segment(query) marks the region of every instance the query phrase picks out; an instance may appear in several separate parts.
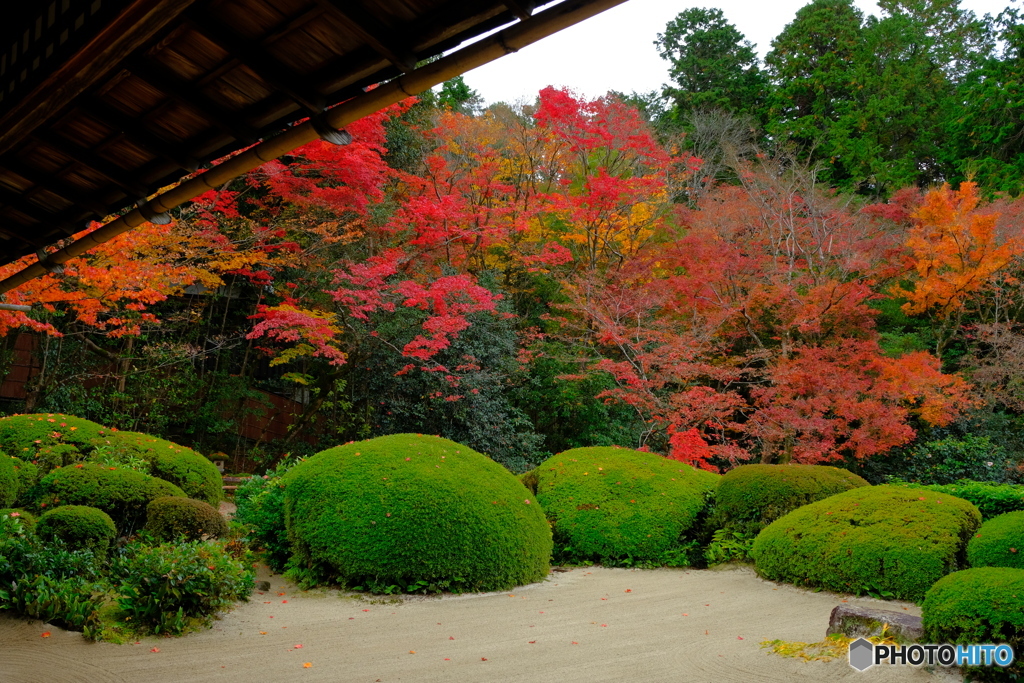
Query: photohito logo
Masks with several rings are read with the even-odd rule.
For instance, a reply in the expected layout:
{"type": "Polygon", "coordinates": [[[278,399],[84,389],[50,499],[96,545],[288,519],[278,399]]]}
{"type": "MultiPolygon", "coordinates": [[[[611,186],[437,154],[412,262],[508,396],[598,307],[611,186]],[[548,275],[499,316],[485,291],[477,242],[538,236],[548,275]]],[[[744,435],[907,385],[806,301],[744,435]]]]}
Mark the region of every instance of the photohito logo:
{"type": "Polygon", "coordinates": [[[922,664],[948,666],[996,666],[1005,667],[1013,663],[1015,655],[1012,647],[1006,644],[955,645],[947,644],[916,644],[904,646],[888,645],[876,645],[863,638],[858,638],[849,647],[849,664],[860,672],[878,664],[884,663],[918,666],[922,664]]]}

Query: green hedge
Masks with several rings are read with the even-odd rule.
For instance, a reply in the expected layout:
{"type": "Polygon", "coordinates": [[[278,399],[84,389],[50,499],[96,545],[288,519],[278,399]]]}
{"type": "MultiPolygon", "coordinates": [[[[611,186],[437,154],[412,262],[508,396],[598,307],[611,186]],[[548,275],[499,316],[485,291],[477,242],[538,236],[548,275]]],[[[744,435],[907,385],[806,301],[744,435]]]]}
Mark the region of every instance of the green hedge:
{"type": "Polygon", "coordinates": [[[236,510],[233,519],[247,527],[252,545],[263,552],[263,559],[273,571],[284,571],[291,554],[285,519],[285,509],[283,477],[296,463],[283,463],[262,477],[254,476],[240,486],[235,493],[236,510]]]}
{"type": "Polygon", "coordinates": [[[968,544],[968,559],[971,567],[1007,567],[1024,569],[1024,511],[1018,511],[997,516],[983,523],[978,531],[968,544]]]}
{"type": "Polygon", "coordinates": [[[14,504],[22,487],[22,481],[17,469],[13,458],[7,456],[0,452],[0,508],[5,508],[14,504]]]}
{"type": "MultiPolygon", "coordinates": [[[[54,446],[72,446],[84,452],[90,449],[94,440],[105,436],[115,431],[102,425],[77,417],[56,413],[43,413],[8,416],[0,419],[0,449],[25,460],[36,460],[38,453],[54,446]]],[[[66,462],[59,462],[54,465],[71,464],[66,462]]]]}
{"type": "Polygon", "coordinates": [[[219,511],[204,501],[179,497],[167,496],[153,499],[147,506],[146,515],[147,520],[145,529],[162,541],[171,541],[180,539],[199,540],[205,537],[221,538],[227,535],[229,525],[219,511]]]}
{"type": "Polygon", "coordinates": [[[40,471],[38,466],[30,461],[26,461],[16,458],[11,458],[18,477],[18,491],[14,501],[17,504],[28,501],[32,488],[38,483],[40,476],[40,471]]]}
{"type": "Polygon", "coordinates": [[[981,513],[984,521],[1002,514],[1015,511],[1024,511],[1024,485],[998,484],[965,480],[961,480],[954,484],[940,484],[924,486],[911,484],[907,486],[914,488],[926,488],[930,490],[955,496],[969,501],[976,505],[981,513]]]}
{"type": "MultiPolygon", "coordinates": [[[[34,532],[37,522],[37,518],[32,513],[20,508],[8,508],[4,509],[0,509],[0,518],[13,516],[20,520],[22,527],[27,531],[34,532]]],[[[3,527],[0,527],[1,532],[3,527]]]]}
{"type": "Polygon", "coordinates": [[[36,490],[35,505],[44,510],[61,505],[85,505],[98,508],[109,514],[122,534],[127,534],[142,526],[145,520],[145,509],[150,501],[161,496],[184,496],[184,492],[175,485],[160,479],[127,469],[100,466],[92,463],[87,463],[55,470],[41,480],[36,490]]]}
{"type": "Polygon", "coordinates": [[[868,593],[897,599],[920,600],[931,585],[941,577],[965,565],[965,546],[980,524],[980,514],[971,503],[948,495],[893,486],[874,486],[857,488],[799,508],[770,524],[756,537],[751,553],[759,574],[767,579],[823,588],[839,592],[868,593]]]}
{"type": "Polygon", "coordinates": [[[869,485],[863,478],[846,470],[829,466],[791,464],[779,465],[754,464],[735,467],[722,477],[715,496],[712,526],[754,536],[770,523],[797,508],[845,491],[869,485]]]}
{"type": "Polygon", "coordinates": [[[134,458],[142,460],[149,464],[148,473],[178,486],[191,498],[204,501],[213,506],[219,505],[222,495],[222,477],[216,466],[208,459],[194,450],[157,437],[135,432],[117,431],[93,442],[96,449],[91,459],[99,455],[117,458],[134,458]]]}
{"type": "Polygon", "coordinates": [[[438,437],[400,433],[325,450],[293,467],[282,480],[289,537],[294,554],[290,564],[292,576],[306,584],[330,582],[382,590],[392,586],[415,589],[500,590],[543,579],[547,575],[552,546],[550,530],[536,501],[517,479],[499,464],[463,445],[438,437]]]}
{"type": "Polygon", "coordinates": [[[1017,659],[1007,668],[992,667],[968,669],[964,672],[971,675],[971,680],[1010,680],[1024,675],[1024,570],[999,567],[984,567],[955,572],[937,581],[926,594],[922,607],[925,642],[966,644],[1005,643],[1013,647],[1017,659]]]}
{"type": "Polygon", "coordinates": [[[533,471],[538,499],[552,525],[556,545],[562,553],[577,559],[614,560],[628,559],[660,563],[670,561],[666,555],[679,550],[713,492],[719,476],[655,454],[611,447],[588,447],[569,450],[548,459],[533,471]]]}
{"type": "Polygon", "coordinates": [[[70,549],[89,549],[101,556],[105,555],[111,544],[117,538],[117,530],[113,521],[109,515],[98,508],[79,505],[65,505],[47,511],[39,517],[35,530],[40,539],[50,542],[57,540],[63,541],[70,549]]]}

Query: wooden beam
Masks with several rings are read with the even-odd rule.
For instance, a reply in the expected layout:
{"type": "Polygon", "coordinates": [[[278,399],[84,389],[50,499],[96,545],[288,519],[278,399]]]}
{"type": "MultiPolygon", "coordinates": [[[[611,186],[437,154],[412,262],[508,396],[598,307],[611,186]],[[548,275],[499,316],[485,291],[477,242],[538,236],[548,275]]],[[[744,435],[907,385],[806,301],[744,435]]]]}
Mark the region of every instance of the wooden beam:
{"type": "Polygon", "coordinates": [[[124,135],[128,140],[140,147],[175,164],[180,168],[192,172],[196,170],[200,164],[198,160],[192,157],[186,149],[177,148],[147,129],[141,123],[95,96],[84,99],[80,107],[89,115],[124,135]]]}
{"type": "Polygon", "coordinates": [[[128,171],[101,157],[92,151],[50,131],[43,131],[31,136],[36,140],[56,149],[76,162],[94,171],[107,179],[131,197],[140,198],[148,195],[149,191],[145,184],[130,175],[128,171]]]}
{"type": "Polygon", "coordinates": [[[197,31],[247,67],[274,89],[282,91],[311,114],[316,114],[324,110],[325,103],[324,99],[303,77],[276,60],[263,50],[260,45],[211,20],[208,16],[193,12],[188,19],[197,31]]]}
{"type": "Polygon", "coordinates": [[[55,174],[50,174],[31,167],[17,159],[11,154],[0,157],[0,167],[26,180],[35,185],[63,198],[70,203],[81,206],[90,211],[95,217],[102,218],[110,213],[109,207],[100,202],[95,200],[71,184],[65,181],[55,174]]]}
{"type": "Polygon", "coordinates": [[[117,17],[28,94],[18,99],[15,105],[5,111],[0,118],[0,154],[6,153],[76,97],[92,85],[118,63],[153,37],[158,31],[171,22],[195,0],[131,0],[117,17]]]}
{"type": "Polygon", "coordinates": [[[245,122],[239,120],[239,116],[211,100],[196,90],[194,85],[182,79],[178,75],[163,67],[140,57],[130,61],[126,67],[132,74],[179,102],[195,110],[215,126],[245,145],[252,144],[261,138],[258,132],[245,122]]]}
{"type": "Polygon", "coordinates": [[[384,57],[402,72],[407,73],[414,69],[417,62],[415,54],[397,44],[403,41],[397,40],[396,31],[387,27],[367,11],[350,0],[315,0],[323,7],[343,21],[347,27],[358,35],[376,52],[384,57]]]}

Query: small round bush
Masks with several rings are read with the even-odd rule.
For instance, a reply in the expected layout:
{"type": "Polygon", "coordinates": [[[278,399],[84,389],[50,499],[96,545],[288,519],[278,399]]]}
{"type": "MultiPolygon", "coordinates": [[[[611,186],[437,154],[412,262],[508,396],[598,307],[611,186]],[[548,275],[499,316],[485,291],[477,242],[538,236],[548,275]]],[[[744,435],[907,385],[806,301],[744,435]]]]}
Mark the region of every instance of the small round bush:
{"type": "Polygon", "coordinates": [[[965,546],[980,524],[980,514],[971,503],[948,495],[893,486],[859,487],[798,508],[767,526],[756,538],[751,553],[759,574],[767,579],[823,588],[839,592],[870,593],[896,599],[920,600],[931,585],[944,575],[965,565],[965,546]]]}
{"type": "Polygon", "coordinates": [[[983,523],[978,531],[968,544],[968,559],[971,567],[1007,567],[1024,569],[1024,511],[1017,511],[997,516],[983,523]]]}
{"type": "Polygon", "coordinates": [[[21,479],[15,467],[14,459],[0,453],[0,507],[7,507],[13,505],[18,496],[22,486],[21,479]]]}
{"type": "Polygon", "coordinates": [[[51,542],[55,540],[63,541],[72,549],[89,549],[100,555],[104,555],[112,542],[117,536],[117,530],[110,516],[98,508],[79,505],[66,505],[49,510],[41,515],[36,526],[36,534],[44,541],[51,542]]]}
{"type": "Polygon", "coordinates": [[[543,579],[549,571],[551,532],[541,510],[528,490],[502,466],[467,447],[440,437],[400,434],[349,444],[323,451],[292,468],[283,478],[287,526],[294,555],[290,563],[292,576],[306,583],[329,582],[374,588],[394,585],[473,590],[500,590],[543,579]]]}
{"type": "Polygon", "coordinates": [[[223,538],[228,530],[227,522],[217,509],[203,501],[187,498],[166,496],[153,499],[148,505],[146,513],[147,522],[145,528],[159,540],[168,541],[180,539],[199,540],[205,537],[223,538]]]}
{"type": "Polygon", "coordinates": [[[41,413],[35,414],[17,415],[0,418],[0,448],[20,458],[27,460],[35,460],[38,452],[57,445],[73,446],[82,451],[90,450],[92,441],[114,432],[111,429],[85,419],[57,413],[41,413]]]}
{"type": "Polygon", "coordinates": [[[254,587],[252,572],[228,553],[222,544],[200,541],[189,541],[151,546],[135,546],[113,565],[111,575],[120,582],[118,603],[136,625],[157,634],[179,634],[198,625],[208,625],[213,615],[229,607],[237,600],[247,600],[254,587]]]}
{"type": "Polygon", "coordinates": [[[37,522],[36,516],[25,510],[18,508],[8,508],[4,509],[0,509],[0,518],[13,518],[19,520],[23,529],[29,532],[34,532],[37,522]]]}
{"type": "Polygon", "coordinates": [[[161,496],[184,496],[184,492],[175,485],[160,479],[131,470],[87,463],[55,470],[44,477],[36,488],[35,504],[43,510],[63,505],[86,505],[98,508],[110,515],[121,534],[128,534],[144,524],[146,507],[151,500],[161,496]]]}
{"type": "Polygon", "coordinates": [[[1024,675],[1020,653],[1024,652],[1024,570],[1000,567],[982,567],[956,572],[942,578],[927,591],[922,607],[922,617],[925,634],[925,642],[966,644],[1005,643],[1013,648],[1018,657],[1008,668],[990,667],[984,669],[964,670],[975,680],[1010,680],[1024,675]]]}
{"type": "Polygon", "coordinates": [[[548,459],[536,468],[537,497],[553,527],[554,539],[561,552],[577,559],[615,560],[628,558],[659,563],[665,554],[678,549],[705,506],[719,477],[711,473],[699,472],[690,466],[655,454],[612,447],[586,447],[569,450],[548,459]]]}
{"type": "Polygon", "coordinates": [[[714,505],[715,511],[713,524],[718,527],[753,535],[778,518],[802,506],[854,488],[867,486],[868,482],[859,476],[843,469],[827,466],[792,464],[778,465],[752,464],[735,467],[722,477],[715,496],[714,505]]]}
{"type": "Polygon", "coordinates": [[[210,460],[193,450],[166,440],[136,432],[117,431],[93,442],[95,449],[89,458],[94,461],[102,457],[111,459],[111,464],[133,460],[148,463],[148,467],[143,466],[151,475],[177,485],[191,498],[201,500],[215,506],[220,503],[223,483],[221,475],[217,468],[210,460]]]}

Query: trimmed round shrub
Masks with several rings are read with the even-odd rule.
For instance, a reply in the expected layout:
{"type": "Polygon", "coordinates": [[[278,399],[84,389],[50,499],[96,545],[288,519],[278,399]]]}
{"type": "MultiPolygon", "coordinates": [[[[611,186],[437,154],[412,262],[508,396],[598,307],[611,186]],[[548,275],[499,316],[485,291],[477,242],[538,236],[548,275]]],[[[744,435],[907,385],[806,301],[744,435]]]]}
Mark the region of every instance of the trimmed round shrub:
{"type": "MultiPolygon", "coordinates": [[[[115,431],[96,423],[77,417],[57,413],[45,414],[33,414],[17,415],[0,418],[0,448],[20,458],[27,460],[36,460],[37,452],[60,445],[73,446],[82,451],[90,450],[92,441],[115,431]]],[[[68,464],[57,462],[54,466],[68,464]]]]}
{"type": "Polygon", "coordinates": [[[611,447],[586,447],[569,450],[548,459],[535,469],[537,497],[552,525],[555,543],[561,553],[576,559],[616,560],[628,558],[659,563],[671,552],[679,549],[713,492],[720,476],[699,471],[690,466],[656,454],[611,447]]]}
{"type": "Polygon", "coordinates": [[[722,476],[715,497],[713,526],[747,534],[755,535],[767,525],[791,511],[808,504],[851,489],[870,485],[863,478],[846,470],[829,466],[793,464],[777,465],[753,464],[736,467],[722,476]]]}
{"type": "Polygon", "coordinates": [[[35,504],[43,510],[64,505],[85,505],[101,509],[111,516],[120,533],[127,534],[143,525],[146,507],[151,500],[163,496],[184,496],[184,492],[178,487],[166,481],[128,469],[101,466],[90,463],[55,470],[43,478],[36,489],[35,504]]]}
{"type": "Polygon", "coordinates": [[[0,453],[0,507],[7,507],[12,505],[16,500],[21,489],[21,479],[15,467],[14,459],[0,453]]]}
{"type": "Polygon", "coordinates": [[[89,549],[100,555],[105,555],[111,543],[117,536],[117,530],[110,516],[98,508],[79,505],[65,505],[47,511],[39,517],[36,527],[36,533],[41,540],[51,542],[55,540],[63,541],[71,549],[89,549]]]}
{"type": "Polygon", "coordinates": [[[412,590],[501,590],[542,579],[548,574],[552,535],[540,508],[528,490],[505,468],[470,448],[440,437],[400,434],[339,446],[319,453],[291,469],[282,480],[289,538],[292,544],[291,576],[307,584],[330,582],[375,589],[396,585],[412,590]]]}
{"type": "Polygon", "coordinates": [[[13,517],[20,520],[23,529],[30,532],[34,532],[37,522],[37,518],[31,513],[23,509],[17,508],[8,508],[4,509],[0,509],[0,518],[9,517],[13,517]]]}
{"type": "Polygon", "coordinates": [[[1013,647],[1018,658],[1008,667],[967,668],[964,672],[972,676],[971,680],[1011,680],[1011,675],[1024,676],[1024,659],[1020,655],[1024,650],[1024,570],[1000,567],[984,567],[955,572],[937,581],[927,592],[922,607],[923,626],[925,631],[925,642],[966,644],[1005,643],[1013,647]]]}
{"type": "Polygon", "coordinates": [[[15,468],[18,480],[18,491],[14,501],[18,503],[26,500],[32,488],[38,483],[40,476],[40,472],[38,466],[30,461],[26,461],[12,457],[11,460],[15,468]]]}
{"type": "Polygon", "coordinates": [[[751,553],[758,573],[764,578],[821,588],[838,592],[867,593],[882,597],[919,601],[933,583],[946,574],[965,566],[965,546],[981,523],[980,514],[971,502],[921,489],[915,490],[892,486],[858,487],[799,508],[768,525],[756,538],[751,553]]]}
{"type": "Polygon", "coordinates": [[[1024,569],[1024,511],[1017,511],[997,516],[983,523],[978,531],[968,544],[968,561],[972,567],[1007,567],[1024,569]]]}
{"type": "Polygon", "coordinates": [[[166,496],[153,499],[147,506],[146,515],[147,520],[145,529],[153,534],[158,540],[169,541],[178,539],[199,540],[205,537],[223,538],[229,530],[227,522],[217,509],[203,501],[187,498],[166,496]]]}
{"type": "Polygon", "coordinates": [[[221,499],[223,482],[220,472],[211,461],[194,450],[157,437],[135,432],[117,431],[93,442],[96,448],[89,458],[94,461],[102,457],[126,464],[133,460],[148,463],[148,473],[178,486],[191,498],[204,501],[211,505],[217,506],[221,499]]]}

